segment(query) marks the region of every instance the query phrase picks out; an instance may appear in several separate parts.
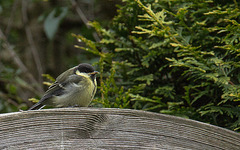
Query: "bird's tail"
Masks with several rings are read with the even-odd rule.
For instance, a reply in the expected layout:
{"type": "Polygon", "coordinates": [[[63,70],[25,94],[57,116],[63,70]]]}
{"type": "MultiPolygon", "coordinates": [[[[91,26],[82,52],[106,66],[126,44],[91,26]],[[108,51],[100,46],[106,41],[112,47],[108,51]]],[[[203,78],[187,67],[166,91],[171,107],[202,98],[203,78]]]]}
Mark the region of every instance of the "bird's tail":
{"type": "Polygon", "coordinates": [[[27,110],[38,110],[42,109],[45,105],[44,105],[39,102],[35,104],[30,108],[27,110]]]}

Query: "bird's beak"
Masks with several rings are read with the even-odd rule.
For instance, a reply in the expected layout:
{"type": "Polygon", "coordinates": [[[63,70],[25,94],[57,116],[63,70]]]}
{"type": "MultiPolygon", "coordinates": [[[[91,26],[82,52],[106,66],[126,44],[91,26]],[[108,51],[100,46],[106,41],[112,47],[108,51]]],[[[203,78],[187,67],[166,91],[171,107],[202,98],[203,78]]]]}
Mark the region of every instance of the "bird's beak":
{"type": "Polygon", "coordinates": [[[99,74],[99,72],[97,71],[93,71],[95,72],[88,73],[88,75],[92,75],[99,74]]]}

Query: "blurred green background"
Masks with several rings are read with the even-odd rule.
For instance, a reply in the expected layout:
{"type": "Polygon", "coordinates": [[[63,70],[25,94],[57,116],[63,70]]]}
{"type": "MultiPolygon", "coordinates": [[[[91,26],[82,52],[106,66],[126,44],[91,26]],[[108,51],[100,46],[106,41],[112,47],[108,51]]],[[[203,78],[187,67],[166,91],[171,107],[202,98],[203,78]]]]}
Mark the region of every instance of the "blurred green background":
{"type": "Polygon", "coordinates": [[[104,26],[108,24],[116,13],[116,4],[120,4],[122,1],[104,0],[50,0],[11,0],[7,1],[1,0],[0,3],[0,83],[0,112],[8,112],[17,111],[20,109],[26,109],[33,104],[28,99],[32,97],[40,98],[47,87],[43,85],[43,81],[46,81],[42,74],[48,73],[55,78],[62,72],[69,68],[84,62],[91,63],[97,62],[99,58],[92,54],[74,47],[74,45],[80,44],[71,34],[73,33],[82,35],[90,39],[99,41],[100,39],[94,30],[88,25],[88,21],[96,20],[102,23],[104,26]]]}
{"type": "Polygon", "coordinates": [[[93,64],[100,73],[98,77],[98,91],[91,105],[95,107],[122,108],[137,109],[168,114],[201,121],[237,131],[240,129],[240,39],[240,2],[233,0],[204,0],[200,1],[194,0],[124,0],[120,1],[112,0],[43,1],[37,0],[28,1],[22,0],[14,0],[10,1],[0,1],[0,49],[0,112],[12,112],[21,109],[25,110],[33,104],[27,99],[32,98],[39,99],[52,81],[51,76],[55,78],[63,71],[80,63],[85,62],[93,64]]]}

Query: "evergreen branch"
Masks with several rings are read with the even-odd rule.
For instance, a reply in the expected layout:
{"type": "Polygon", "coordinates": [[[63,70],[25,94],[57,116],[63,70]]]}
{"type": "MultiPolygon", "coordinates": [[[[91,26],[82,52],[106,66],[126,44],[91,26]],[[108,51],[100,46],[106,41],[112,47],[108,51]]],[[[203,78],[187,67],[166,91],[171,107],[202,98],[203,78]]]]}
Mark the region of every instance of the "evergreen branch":
{"type": "MultiPolygon", "coordinates": [[[[140,0],[135,0],[140,6],[141,7],[145,10],[148,14],[149,15],[162,27],[165,31],[167,31],[168,35],[173,38],[172,39],[172,40],[177,43],[180,44],[180,42],[172,35],[170,31],[167,30],[167,27],[165,27],[161,21],[157,18],[155,13],[152,11],[150,6],[152,5],[149,5],[149,7],[144,6],[140,0]]],[[[163,11],[164,13],[164,10],[163,11]]]]}

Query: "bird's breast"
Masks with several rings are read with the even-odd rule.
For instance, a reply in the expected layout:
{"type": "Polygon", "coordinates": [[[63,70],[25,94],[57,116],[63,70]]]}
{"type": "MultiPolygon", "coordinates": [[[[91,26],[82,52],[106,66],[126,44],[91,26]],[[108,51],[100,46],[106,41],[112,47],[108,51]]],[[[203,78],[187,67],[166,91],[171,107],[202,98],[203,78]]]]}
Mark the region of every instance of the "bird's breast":
{"type": "Polygon", "coordinates": [[[66,87],[64,91],[65,94],[58,96],[55,97],[55,102],[57,107],[64,107],[75,106],[77,105],[81,107],[87,107],[90,103],[96,91],[96,84],[93,83],[90,79],[84,79],[82,80],[78,83],[71,83],[67,86],[66,87]]]}

